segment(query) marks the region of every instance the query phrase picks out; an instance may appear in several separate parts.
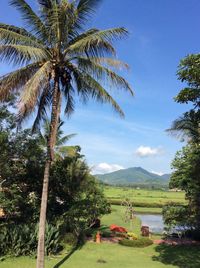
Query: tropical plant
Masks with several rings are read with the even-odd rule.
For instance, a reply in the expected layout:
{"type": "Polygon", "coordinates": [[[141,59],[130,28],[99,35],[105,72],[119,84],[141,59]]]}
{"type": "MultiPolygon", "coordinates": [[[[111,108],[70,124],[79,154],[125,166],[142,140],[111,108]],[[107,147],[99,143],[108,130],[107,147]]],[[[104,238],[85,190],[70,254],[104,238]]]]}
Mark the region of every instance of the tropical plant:
{"type": "MultiPolygon", "coordinates": [[[[1,240],[0,249],[0,255],[15,255],[13,256],[31,255],[36,254],[37,246],[38,225],[34,223],[35,224],[22,224],[18,225],[8,224],[1,226],[0,231],[0,242],[1,240]]],[[[50,224],[46,224],[45,249],[46,255],[49,255],[53,253],[57,253],[61,247],[61,239],[58,227],[50,224]]]]}
{"type": "MultiPolygon", "coordinates": [[[[64,135],[64,131],[61,128],[65,122],[60,120],[59,125],[58,123],[57,134],[56,138],[55,151],[57,151],[58,152],[60,148],[64,146],[68,141],[76,135],[77,134],[74,134],[64,135]]],[[[39,130],[39,134],[41,146],[45,149],[47,148],[47,142],[49,134],[50,128],[50,123],[47,119],[44,123],[43,127],[43,131],[39,130]]]]}
{"type": "Polygon", "coordinates": [[[59,121],[62,97],[66,99],[65,112],[68,116],[75,110],[75,96],[79,96],[83,102],[87,101],[90,96],[100,102],[105,102],[111,104],[118,113],[123,116],[123,112],[119,106],[109,93],[104,87],[107,84],[112,85],[116,88],[124,89],[129,91],[133,95],[131,88],[124,78],[120,76],[110,68],[123,67],[127,68],[127,65],[115,59],[115,50],[113,46],[113,41],[127,36],[127,30],[123,28],[119,28],[104,30],[93,29],[85,30],[85,25],[90,17],[94,12],[101,0],[81,0],[77,1],[59,0],[38,0],[40,8],[38,15],[25,0],[11,0],[10,3],[19,10],[26,25],[26,29],[1,23],[0,26],[0,60],[22,67],[0,78],[0,101],[7,99],[11,93],[20,92],[19,97],[19,111],[18,122],[20,123],[35,111],[38,111],[33,125],[33,129],[39,128],[40,121],[44,118],[47,106],[51,106],[51,118],[50,129],[47,148],[47,155],[44,173],[39,230],[37,268],[44,268],[45,230],[46,214],[48,195],[48,190],[50,167],[54,157],[54,149],[56,142],[57,128],[59,121]]]}
{"type": "Polygon", "coordinates": [[[193,143],[200,144],[200,110],[197,111],[191,110],[188,112],[186,112],[180,117],[173,122],[171,128],[167,130],[170,133],[181,139],[181,141],[188,141],[189,143],[193,143]]]}

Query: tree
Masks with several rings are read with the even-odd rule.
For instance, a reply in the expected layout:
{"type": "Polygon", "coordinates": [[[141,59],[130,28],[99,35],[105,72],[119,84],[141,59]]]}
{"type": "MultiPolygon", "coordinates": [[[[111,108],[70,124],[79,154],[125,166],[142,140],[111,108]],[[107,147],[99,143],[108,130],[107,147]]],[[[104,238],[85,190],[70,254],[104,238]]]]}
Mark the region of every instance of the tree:
{"type": "Polygon", "coordinates": [[[129,198],[124,198],[122,202],[121,201],[121,205],[125,207],[125,212],[124,216],[125,218],[125,222],[130,222],[130,228],[132,231],[133,227],[133,221],[135,217],[135,211],[132,200],[129,198]]]}
{"type": "Polygon", "coordinates": [[[12,92],[20,92],[19,99],[19,113],[18,122],[20,123],[37,109],[37,114],[33,126],[34,129],[38,127],[41,120],[45,116],[47,106],[51,105],[51,119],[47,150],[47,155],[44,174],[39,229],[37,268],[44,268],[44,252],[45,230],[46,215],[50,169],[54,156],[54,149],[56,141],[57,128],[59,120],[61,108],[61,100],[63,95],[66,101],[65,112],[69,116],[75,108],[75,96],[78,95],[85,102],[91,97],[101,102],[105,102],[110,103],[119,114],[123,115],[122,110],[104,87],[108,83],[112,85],[116,88],[123,88],[133,94],[129,84],[120,76],[110,68],[115,67],[127,67],[127,65],[115,59],[115,50],[112,44],[113,40],[120,39],[127,35],[127,30],[123,28],[119,28],[104,30],[93,29],[85,30],[85,26],[91,14],[93,14],[100,0],[81,0],[77,1],[57,0],[38,0],[40,7],[39,12],[37,15],[29,4],[24,0],[10,0],[11,4],[20,11],[27,27],[26,29],[17,27],[12,25],[0,24],[0,59],[21,67],[21,68],[0,78],[0,101],[4,101],[12,92]]]}
{"type": "MultiPolygon", "coordinates": [[[[64,134],[63,130],[61,129],[62,125],[63,127],[64,121],[60,121],[58,125],[56,141],[55,147],[56,145],[56,149],[59,149],[60,146],[64,146],[66,142],[70,141],[68,140],[70,139],[76,135],[77,134],[71,134],[63,136],[64,134]]],[[[46,120],[43,126],[43,131],[41,131],[39,132],[40,140],[41,145],[46,149],[47,145],[47,142],[50,129],[50,124],[48,120],[46,120]]]]}
{"type": "Polygon", "coordinates": [[[180,205],[177,209],[171,208],[165,211],[165,217],[168,224],[174,222],[174,225],[188,226],[196,231],[200,234],[200,194],[199,196],[200,190],[200,146],[196,144],[197,145],[191,144],[186,145],[181,151],[177,152],[176,156],[172,163],[173,172],[171,176],[170,183],[170,188],[178,188],[185,191],[185,195],[188,202],[188,205],[180,207],[180,205]],[[174,210],[171,216],[170,209],[174,210]],[[185,215],[183,218],[183,213],[185,215]]]}
{"type": "MultiPolygon", "coordinates": [[[[41,200],[42,178],[43,169],[45,161],[45,153],[39,142],[41,138],[37,135],[31,135],[31,129],[16,132],[13,128],[14,116],[8,109],[7,105],[0,108],[0,123],[1,127],[0,138],[0,146],[1,150],[0,161],[0,209],[3,209],[5,218],[0,223],[1,236],[6,230],[6,234],[13,230],[9,236],[10,238],[13,233],[18,233],[19,237],[23,236],[21,229],[26,228],[27,240],[34,233],[35,238],[41,200]],[[1,137],[6,137],[6,139],[1,139],[1,137]],[[16,227],[14,230],[13,225],[16,227]]],[[[70,150],[74,149],[72,154],[67,154],[55,159],[51,167],[49,194],[48,202],[47,219],[49,226],[57,228],[58,233],[60,238],[63,238],[63,231],[72,232],[78,236],[91,226],[95,219],[106,213],[110,212],[110,206],[105,198],[101,189],[93,176],[90,175],[90,171],[78,146],[71,146],[70,150]]],[[[2,244],[0,252],[5,253],[4,246],[6,246],[5,251],[14,254],[27,254],[35,252],[36,244],[29,244],[29,248],[23,248],[27,241],[26,239],[22,242],[20,251],[16,252],[16,236],[7,244],[2,244]]],[[[49,241],[47,236],[45,241],[49,241]]],[[[5,236],[5,241],[9,240],[5,236]]],[[[56,249],[58,245],[54,243],[56,249]]]]}
{"type": "Polygon", "coordinates": [[[188,205],[171,208],[164,208],[164,216],[165,222],[169,225],[179,225],[193,228],[200,234],[200,191],[200,114],[200,54],[196,54],[194,55],[190,55],[181,61],[178,71],[178,77],[182,82],[186,82],[187,86],[179,92],[179,94],[175,97],[175,101],[179,103],[192,103],[193,107],[189,111],[184,113],[181,117],[173,122],[172,126],[168,131],[177,136],[183,141],[187,141],[187,145],[183,149],[177,153],[172,163],[173,172],[170,179],[170,188],[178,188],[184,190],[188,201],[188,205]]]}
{"type": "Polygon", "coordinates": [[[181,61],[177,73],[179,81],[180,80],[187,83],[187,87],[186,87],[180,91],[178,95],[175,97],[175,101],[179,103],[186,103],[186,104],[190,102],[193,104],[193,109],[198,110],[200,107],[200,54],[193,54],[189,55],[181,61]]]}
{"type": "Polygon", "coordinates": [[[190,143],[193,143],[200,144],[200,110],[194,111],[196,110],[190,110],[189,112],[185,112],[183,115],[173,122],[173,123],[170,129],[166,130],[177,137],[181,139],[181,141],[186,141],[190,143]]]}

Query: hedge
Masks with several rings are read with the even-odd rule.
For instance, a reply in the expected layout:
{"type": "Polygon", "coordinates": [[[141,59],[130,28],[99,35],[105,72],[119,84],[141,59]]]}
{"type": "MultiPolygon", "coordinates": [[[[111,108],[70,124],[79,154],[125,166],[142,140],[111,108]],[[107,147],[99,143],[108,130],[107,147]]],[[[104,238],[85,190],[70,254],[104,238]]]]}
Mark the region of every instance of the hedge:
{"type": "Polygon", "coordinates": [[[119,241],[119,244],[124,246],[131,247],[145,247],[149,246],[153,244],[153,241],[151,239],[147,238],[141,238],[137,240],[133,240],[125,239],[119,241]]]}
{"type": "MultiPolygon", "coordinates": [[[[144,202],[134,201],[131,203],[135,206],[133,207],[138,207],[155,208],[162,208],[167,205],[174,206],[182,204],[183,203],[175,202],[167,202],[163,203],[153,202],[144,202]]],[[[108,202],[112,205],[121,205],[122,201],[123,200],[109,199],[108,198],[108,202]]]]}

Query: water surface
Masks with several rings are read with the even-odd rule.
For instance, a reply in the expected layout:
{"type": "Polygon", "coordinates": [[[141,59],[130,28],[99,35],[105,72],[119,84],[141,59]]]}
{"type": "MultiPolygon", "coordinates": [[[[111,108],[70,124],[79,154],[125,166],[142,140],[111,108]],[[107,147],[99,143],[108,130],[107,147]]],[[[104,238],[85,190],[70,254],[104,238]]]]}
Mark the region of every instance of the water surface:
{"type": "Polygon", "coordinates": [[[146,225],[149,226],[151,232],[156,233],[162,233],[164,230],[164,225],[163,218],[162,214],[136,214],[137,217],[141,219],[142,225],[146,225]]]}

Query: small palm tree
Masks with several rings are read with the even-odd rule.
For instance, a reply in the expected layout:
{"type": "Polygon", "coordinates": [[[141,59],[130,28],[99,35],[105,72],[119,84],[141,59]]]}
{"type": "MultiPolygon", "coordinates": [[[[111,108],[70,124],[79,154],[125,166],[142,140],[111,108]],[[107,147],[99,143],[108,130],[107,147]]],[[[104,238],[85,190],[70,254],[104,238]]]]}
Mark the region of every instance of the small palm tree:
{"type": "Polygon", "coordinates": [[[187,140],[189,143],[200,144],[200,111],[191,110],[191,111],[184,113],[183,115],[173,122],[171,128],[167,130],[168,132],[177,137],[183,141],[187,140]]]}
{"type": "Polygon", "coordinates": [[[50,167],[54,157],[54,148],[56,144],[56,138],[61,108],[62,98],[65,100],[65,113],[68,117],[75,109],[75,101],[78,95],[84,103],[91,97],[98,101],[108,103],[112,105],[116,112],[123,116],[123,111],[105,88],[107,85],[112,86],[116,89],[125,89],[133,95],[131,88],[124,78],[118,75],[113,69],[124,67],[127,68],[127,65],[116,59],[116,53],[113,45],[113,41],[127,36],[127,30],[123,28],[117,28],[105,30],[93,29],[86,29],[85,25],[101,0],[38,0],[40,9],[38,14],[33,10],[26,0],[11,0],[10,3],[19,10],[26,25],[26,29],[1,23],[0,26],[0,60],[10,63],[21,68],[0,78],[0,101],[5,101],[11,94],[15,93],[19,94],[18,101],[18,107],[19,111],[18,120],[19,124],[26,118],[36,112],[35,120],[33,125],[33,129],[39,128],[41,120],[46,116],[46,111],[47,107],[51,107],[51,117],[50,128],[47,145],[47,155],[44,173],[39,228],[39,235],[37,259],[37,268],[44,268],[44,250],[46,214],[48,195],[48,188],[50,167]]]}
{"type": "MultiPolygon", "coordinates": [[[[58,151],[60,147],[64,146],[70,139],[76,136],[76,134],[71,134],[63,136],[64,133],[62,129],[61,130],[62,125],[63,127],[64,121],[60,121],[58,124],[57,129],[56,142],[55,146],[55,150],[58,151]]],[[[45,150],[47,147],[47,141],[49,136],[50,128],[50,123],[47,118],[47,120],[44,123],[43,127],[43,131],[39,130],[39,140],[41,145],[45,150]]]]}

